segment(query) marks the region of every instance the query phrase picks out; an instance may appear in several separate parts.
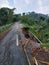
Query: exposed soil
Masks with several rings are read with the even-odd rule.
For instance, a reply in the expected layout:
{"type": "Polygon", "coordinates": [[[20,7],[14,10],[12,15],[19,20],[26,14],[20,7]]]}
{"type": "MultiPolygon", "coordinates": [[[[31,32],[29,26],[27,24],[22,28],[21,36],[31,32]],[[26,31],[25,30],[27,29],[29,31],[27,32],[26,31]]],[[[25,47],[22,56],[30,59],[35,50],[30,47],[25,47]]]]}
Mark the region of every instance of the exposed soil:
{"type": "Polygon", "coordinates": [[[46,61],[44,62],[49,62],[49,51],[44,47],[35,47],[31,49],[31,54],[34,58],[35,56],[37,60],[46,61]]]}
{"type": "MultiPolygon", "coordinates": [[[[26,48],[29,44],[30,47],[31,44],[32,47],[37,46],[38,47],[37,43],[38,43],[37,41],[32,34],[31,35],[29,31],[27,27],[27,30],[26,28],[22,28],[22,31],[25,37],[25,39],[23,43],[21,43],[25,45],[26,48]]],[[[39,44],[39,45],[40,45],[41,44],[39,44]]]]}
{"type": "Polygon", "coordinates": [[[30,38],[28,28],[22,28],[22,31],[26,38],[30,38]]]}
{"type": "MultiPolygon", "coordinates": [[[[36,58],[37,60],[46,61],[44,62],[49,62],[49,50],[45,47],[41,47],[39,42],[38,44],[38,40],[35,38],[34,37],[31,33],[30,35],[30,31],[29,33],[28,28],[26,29],[27,28],[22,28],[22,31],[25,37],[26,38],[22,44],[22,47],[25,48],[26,48],[27,52],[30,52],[28,53],[32,55],[31,56],[36,58]]],[[[45,64],[41,64],[42,65],[47,65],[45,64]]],[[[39,64],[39,65],[40,65],[40,64],[39,64]]]]}

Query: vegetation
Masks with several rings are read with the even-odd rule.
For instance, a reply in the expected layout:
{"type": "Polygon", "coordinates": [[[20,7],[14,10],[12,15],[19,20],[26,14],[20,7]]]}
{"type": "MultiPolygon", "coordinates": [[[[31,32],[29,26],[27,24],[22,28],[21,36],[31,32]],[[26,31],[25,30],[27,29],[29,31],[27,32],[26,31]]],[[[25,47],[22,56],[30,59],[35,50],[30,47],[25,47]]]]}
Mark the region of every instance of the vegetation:
{"type": "Polygon", "coordinates": [[[0,26],[8,24],[13,23],[19,20],[20,18],[20,14],[14,14],[14,12],[15,8],[12,9],[8,8],[1,8],[0,11],[0,26]]]}
{"type": "Polygon", "coordinates": [[[12,9],[3,7],[4,8],[0,8],[0,33],[4,31],[10,27],[12,23],[13,23],[19,20],[20,18],[20,14],[14,14],[14,12],[15,8],[12,9]]]}
{"type": "Polygon", "coordinates": [[[11,27],[12,23],[10,24],[8,24],[4,26],[0,27],[0,33],[4,32],[5,31],[11,27]]]}
{"type": "Polygon", "coordinates": [[[0,8],[0,33],[4,31],[10,27],[11,25],[11,23],[13,23],[19,20],[21,20],[21,21],[23,24],[23,26],[28,27],[29,27],[30,31],[34,34],[41,40],[43,44],[42,45],[47,47],[48,46],[49,48],[49,17],[46,15],[42,14],[38,14],[34,12],[29,12],[26,14],[27,13],[23,13],[22,17],[21,14],[14,14],[14,12],[15,8],[12,9],[8,8],[0,8]]]}
{"type": "Polygon", "coordinates": [[[34,34],[40,39],[43,44],[41,45],[48,47],[49,47],[49,17],[46,15],[42,16],[44,15],[40,16],[39,15],[41,14],[36,14],[32,13],[34,14],[29,13],[29,14],[24,15],[21,17],[23,25],[23,26],[28,27],[29,27],[30,31],[34,34]],[[36,16],[35,15],[37,15],[37,19],[36,16]],[[31,16],[32,16],[32,17],[31,18],[31,16]]]}

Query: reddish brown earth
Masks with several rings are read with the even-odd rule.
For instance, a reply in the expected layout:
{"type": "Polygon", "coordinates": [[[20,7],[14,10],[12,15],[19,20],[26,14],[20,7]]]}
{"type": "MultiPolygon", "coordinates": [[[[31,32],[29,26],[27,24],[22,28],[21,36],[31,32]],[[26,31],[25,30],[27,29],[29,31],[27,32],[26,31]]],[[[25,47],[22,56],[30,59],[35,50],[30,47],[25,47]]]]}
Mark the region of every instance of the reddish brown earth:
{"type": "MultiPolygon", "coordinates": [[[[24,42],[22,43],[22,47],[27,48],[28,47],[29,52],[32,55],[32,57],[35,57],[37,60],[40,60],[45,62],[49,62],[49,50],[45,47],[38,46],[38,44],[37,44],[38,42],[36,41],[36,39],[32,36],[32,39],[31,36],[29,35],[29,32],[28,29],[24,28],[22,29],[22,31],[25,37],[25,39],[24,42]],[[30,46],[32,46],[30,47],[30,46]],[[30,48],[30,49],[29,48],[30,48]]],[[[42,64],[42,65],[45,65],[45,64],[42,64]]],[[[40,65],[40,64],[39,64],[40,65]]]]}
{"type": "Polygon", "coordinates": [[[35,56],[37,60],[46,61],[44,62],[49,62],[49,51],[44,47],[35,47],[31,49],[31,54],[34,58],[35,56]]]}

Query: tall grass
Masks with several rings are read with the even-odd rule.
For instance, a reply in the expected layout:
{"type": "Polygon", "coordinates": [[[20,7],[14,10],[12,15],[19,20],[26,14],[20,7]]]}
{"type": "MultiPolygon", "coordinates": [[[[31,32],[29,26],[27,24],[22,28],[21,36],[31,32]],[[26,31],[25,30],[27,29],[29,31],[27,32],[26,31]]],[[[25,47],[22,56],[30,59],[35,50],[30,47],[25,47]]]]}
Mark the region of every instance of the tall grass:
{"type": "Polygon", "coordinates": [[[12,24],[8,24],[4,26],[0,27],[0,33],[4,32],[5,31],[9,28],[11,28],[9,27],[13,24],[11,23],[12,24]]]}

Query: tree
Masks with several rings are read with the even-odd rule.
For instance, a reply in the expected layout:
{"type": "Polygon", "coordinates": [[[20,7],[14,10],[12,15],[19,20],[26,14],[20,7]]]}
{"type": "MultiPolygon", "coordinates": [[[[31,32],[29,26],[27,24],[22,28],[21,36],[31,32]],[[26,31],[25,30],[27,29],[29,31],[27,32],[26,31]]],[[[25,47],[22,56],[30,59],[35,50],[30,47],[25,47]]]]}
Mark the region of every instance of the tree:
{"type": "Polygon", "coordinates": [[[14,14],[13,17],[13,22],[19,21],[21,17],[21,14],[14,14]]]}
{"type": "Polygon", "coordinates": [[[44,21],[45,19],[45,17],[41,16],[40,15],[40,20],[44,21]]]}
{"type": "Polygon", "coordinates": [[[49,17],[47,20],[47,24],[49,25],[49,17]]]}
{"type": "Polygon", "coordinates": [[[13,15],[15,8],[12,9],[8,8],[1,8],[0,11],[0,21],[1,25],[4,25],[8,23],[12,22],[13,18],[13,15]]]}
{"type": "Polygon", "coordinates": [[[26,13],[23,13],[23,17],[25,14],[26,13]]]}

